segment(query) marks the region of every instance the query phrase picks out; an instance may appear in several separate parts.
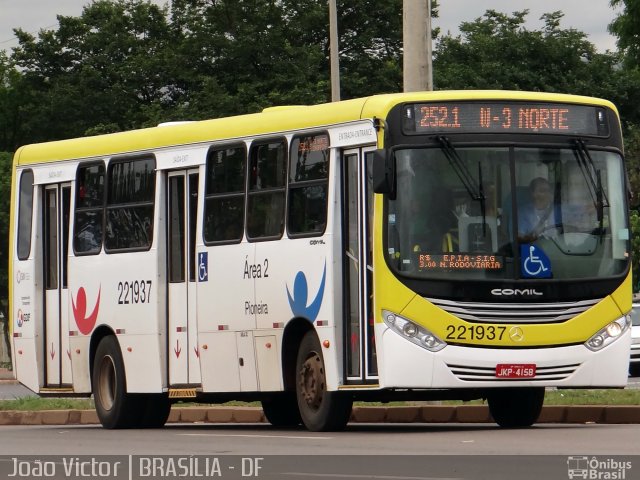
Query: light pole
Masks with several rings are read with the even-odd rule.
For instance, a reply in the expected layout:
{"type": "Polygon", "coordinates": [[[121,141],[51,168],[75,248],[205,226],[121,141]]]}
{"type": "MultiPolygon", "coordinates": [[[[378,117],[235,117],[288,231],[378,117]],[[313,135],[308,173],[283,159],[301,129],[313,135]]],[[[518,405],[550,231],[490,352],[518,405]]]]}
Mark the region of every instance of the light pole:
{"type": "Polygon", "coordinates": [[[339,64],[338,32],[337,23],[337,13],[336,0],[329,0],[330,32],[330,66],[331,88],[331,96],[332,102],[340,101],[340,87],[339,64]]]}
{"type": "Polygon", "coordinates": [[[430,0],[403,0],[403,84],[405,92],[428,90],[433,90],[432,66],[431,12],[430,7],[430,0]]]}

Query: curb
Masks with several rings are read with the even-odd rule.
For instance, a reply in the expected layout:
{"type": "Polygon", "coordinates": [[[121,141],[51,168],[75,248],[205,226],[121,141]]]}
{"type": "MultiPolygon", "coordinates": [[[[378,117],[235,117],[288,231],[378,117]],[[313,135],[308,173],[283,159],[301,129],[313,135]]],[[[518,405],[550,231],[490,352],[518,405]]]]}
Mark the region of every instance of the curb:
{"type": "MultiPolygon", "coordinates": [[[[353,407],[350,423],[494,423],[486,405],[462,405],[451,406],[365,407],[353,407]]],[[[562,423],[587,424],[640,424],[640,406],[619,406],[544,406],[537,423],[541,424],[562,423]]],[[[167,423],[217,424],[225,423],[267,423],[261,407],[222,407],[190,408],[172,408],[167,423]]],[[[0,411],[0,426],[15,425],[98,425],[99,421],[95,410],[47,410],[45,411],[0,411]]]]}

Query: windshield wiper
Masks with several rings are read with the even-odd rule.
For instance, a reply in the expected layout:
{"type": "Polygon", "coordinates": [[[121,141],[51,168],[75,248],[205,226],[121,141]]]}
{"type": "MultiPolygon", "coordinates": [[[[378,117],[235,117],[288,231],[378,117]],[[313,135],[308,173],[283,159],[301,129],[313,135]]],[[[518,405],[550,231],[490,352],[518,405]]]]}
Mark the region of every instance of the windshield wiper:
{"type": "Polygon", "coordinates": [[[596,168],[588,149],[582,139],[576,139],[575,144],[574,153],[585,180],[596,209],[597,218],[601,231],[603,226],[604,208],[610,206],[607,196],[602,186],[601,171],[596,168]]]}
{"type": "Polygon", "coordinates": [[[481,164],[478,162],[478,168],[479,184],[471,174],[465,163],[462,160],[448,138],[444,136],[437,136],[436,138],[443,153],[472,200],[480,202],[480,208],[482,217],[483,235],[486,236],[486,199],[483,186],[481,164]]]}

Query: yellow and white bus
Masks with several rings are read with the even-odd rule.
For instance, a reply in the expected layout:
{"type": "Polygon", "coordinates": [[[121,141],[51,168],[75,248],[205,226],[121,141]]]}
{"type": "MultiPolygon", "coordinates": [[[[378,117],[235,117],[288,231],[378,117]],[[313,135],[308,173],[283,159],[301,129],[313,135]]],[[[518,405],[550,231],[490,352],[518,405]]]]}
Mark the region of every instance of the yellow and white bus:
{"type": "Polygon", "coordinates": [[[537,421],[546,388],[625,387],[630,341],[631,282],[627,190],[619,116],[609,101],[569,95],[498,91],[444,91],[383,95],[316,106],[275,107],[253,115],[165,125],[135,131],[24,146],[15,153],[11,211],[10,304],[15,372],[20,382],[40,395],[94,395],[98,417],[106,428],[162,426],[174,400],[215,401],[261,400],[267,420],[276,426],[301,424],[314,431],[345,428],[354,400],[425,400],[486,398],[494,419],[501,426],[524,427],[537,421]]]}

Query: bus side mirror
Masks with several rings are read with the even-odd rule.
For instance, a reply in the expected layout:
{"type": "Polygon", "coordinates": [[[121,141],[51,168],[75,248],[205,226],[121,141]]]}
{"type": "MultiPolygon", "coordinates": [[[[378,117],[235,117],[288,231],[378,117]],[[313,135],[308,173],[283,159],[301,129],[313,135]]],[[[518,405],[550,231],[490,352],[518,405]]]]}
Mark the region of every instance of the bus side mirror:
{"type": "Polygon", "coordinates": [[[386,149],[379,149],[374,152],[373,165],[373,187],[374,193],[383,194],[388,194],[391,199],[395,199],[396,190],[395,165],[395,159],[391,151],[386,149]]]}

